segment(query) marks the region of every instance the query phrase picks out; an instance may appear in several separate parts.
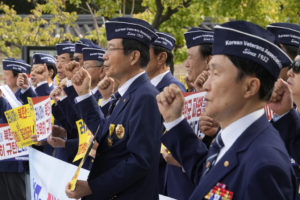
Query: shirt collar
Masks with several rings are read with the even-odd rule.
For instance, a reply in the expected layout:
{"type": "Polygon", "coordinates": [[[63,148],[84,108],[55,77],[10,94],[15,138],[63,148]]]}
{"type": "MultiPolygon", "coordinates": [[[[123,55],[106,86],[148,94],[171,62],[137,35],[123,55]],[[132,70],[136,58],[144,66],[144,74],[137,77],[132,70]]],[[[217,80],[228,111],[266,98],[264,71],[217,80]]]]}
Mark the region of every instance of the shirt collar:
{"type": "Polygon", "coordinates": [[[95,88],[91,90],[91,91],[93,95],[97,92],[98,88],[97,85],[95,88]]]}
{"type": "Polygon", "coordinates": [[[118,91],[121,96],[122,97],[128,89],[133,82],[140,76],[145,73],[144,71],[136,75],[128,80],[120,87],[119,87],[118,91]]]}
{"type": "Polygon", "coordinates": [[[170,71],[168,69],[167,71],[156,76],[150,80],[153,86],[154,84],[155,88],[161,81],[165,75],[170,71]]]}
{"type": "Polygon", "coordinates": [[[243,117],[232,123],[223,130],[222,129],[221,136],[221,137],[224,143],[224,147],[231,147],[232,145],[245,130],[259,118],[264,114],[264,109],[262,108],[247,115],[243,117]]]}

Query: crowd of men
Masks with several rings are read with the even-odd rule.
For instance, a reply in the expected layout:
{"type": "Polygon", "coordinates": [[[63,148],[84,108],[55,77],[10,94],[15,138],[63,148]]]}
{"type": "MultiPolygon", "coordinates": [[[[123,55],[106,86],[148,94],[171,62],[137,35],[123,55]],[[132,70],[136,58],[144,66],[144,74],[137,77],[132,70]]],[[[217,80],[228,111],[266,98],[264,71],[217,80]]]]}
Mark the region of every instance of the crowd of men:
{"type": "MultiPolygon", "coordinates": [[[[109,20],[105,24],[107,43],[105,50],[86,38],[74,43],[66,41],[56,45],[57,57],[42,53],[33,54],[32,66],[21,60],[10,58],[3,60],[4,81],[22,104],[27,104],[27,97],[50,96],[53,101],[52,112],[55,119],[51,137],[32,146],[41,151],[71,164],[77,152],[79,142],[76,121],[82,119],[94,136],[93,156],[88,158],[84,165],[90,172],[87,182],[79,179],[73,192],[67,184],[65,191],[68,197],[78,199],[158,199],[161,194],[177,199],[223,199],[253,200],[280,199],[300,199],[300,114],[297,106],[300,102],[300,25],[285,23],[270,24],[266,29],[247,21],[234,21],[215,26],[213,30],[206,30],[195,27],[190,29],[184,34],[188,55],[185,65],[187,72],[185,79],[187,88],[172,75],[174,68],[172,51],[176,43],[175,37],[168,33],[155,31],[147,22],[136,18],[120,17],[109,20]],[[194,92],[205,92],[205,112],[200,116],[199,127],[204,136],[199,138],[183,116],[184,96],[185,91],[194,92]],[[271,121],[267,119],[264,108],[267,104],[276,113],[271,121]],[[161,148],[162,142],[166,148],[161,148]]],[[[21,161],[9,162],[4,160],[0,165],[0,196],[4,199],[26,199],[25,176],[28,171],[28,163],[21,161]]],[[[12,108],[0,91],[0,123],[8,123],[3,112],[12,108]]]]}

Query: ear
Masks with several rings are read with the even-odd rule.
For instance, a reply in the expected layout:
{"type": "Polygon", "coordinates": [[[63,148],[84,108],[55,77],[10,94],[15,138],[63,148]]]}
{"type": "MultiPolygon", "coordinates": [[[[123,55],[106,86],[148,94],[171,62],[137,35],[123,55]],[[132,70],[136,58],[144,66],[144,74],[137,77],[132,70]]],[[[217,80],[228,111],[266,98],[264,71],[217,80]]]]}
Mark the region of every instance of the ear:
{"type": "Polygon", "coordinates": [[[165,63],[167,59],[167,53],[166,52],[162,52],[158,54],[160,55],[157,56],[158,65],[161,65],[165,63]]]}
{"type": "Polygon", "coordinates": [[[133,65],[131,66],[138,64],[140,60],[140,55],[141,57],[140,52],[141,51],[135,50],[131,52],[129,56],[131,57],[129,57],[130,61],[129,59],[130,65],[133,65]]]}
{"type": "Polygon", "coordinates": [[[250,77],[246,77],[243,84],[244,84],[244,96],[245,98],[249,98],[256,95],[257,94],[258,94],[261,84],[260,80],[256,77],[254,77],[248,76],[250,77]]]}

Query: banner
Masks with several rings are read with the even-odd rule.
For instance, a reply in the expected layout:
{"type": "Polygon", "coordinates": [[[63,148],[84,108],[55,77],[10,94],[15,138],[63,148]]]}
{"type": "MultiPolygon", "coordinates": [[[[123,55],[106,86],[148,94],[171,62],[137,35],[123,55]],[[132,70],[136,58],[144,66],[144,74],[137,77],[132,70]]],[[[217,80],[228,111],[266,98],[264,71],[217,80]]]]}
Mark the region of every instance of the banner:
{"type": "Polygon", "coordinates": [[[15,140],[12,133],[10,128],[8,124],[0,124],[0,160],[5,160],[9,159],[13,161],[14,160],[28,160],[28,157],[22,157],[22,158],[19,156],[24,156],[28,155],[28,153],[27,148],[18,148],[15,140]]]}
{"type": "Polygon", "coordinates": [[[197,136],[198,137],[202,139],[204,136],[203,132],[202,134],[199,128],[199,120],[201,115],[204,111],[205,105],[205,96],[206,92],[201,92],[197,93],[193,92],[185,92],[187,93],[183,93],[185,100],[183,112],[184,117],[186,118],[189,124],[194,131],[194,132],[197,136]]]}
{"type": "Polygon", "coordinates": [[[31,136],[36,134],[35,123],[35,115],[34,110],[29,106],[31,105],[27,104],[7,111],[5,111],[5,115],[12,132],[13,135],[17,143],[18,148],[22,148],[36,143],[37,142],[32,142],[31,137],[31,136]]]}
{"type": "Polygon", "coordinates": [[[76,121],[77,129],[78,129],[79,141],[78,150],[76,155],[73,161],[74,162],[83,158],[87,150],[90,143],[90,141],[93,136],[89,129],[88,129],[86,125],[82,119],[76,121]]]}
{"type": "Polygon", "coordinates": [[[38,97],[32,98],[28,97],[28,101],[29,103],[33,108],[35,113],[35,117],[36,121],[35,120],[36,128],[36,133],[38,137],[37,140],[40,141],[47,138],[52,132],[52,112],[51,101],[49,97],[50,96],[41,96],[43,97],[38,97]]]}
{"type": "MultiPolygon", "coordinates": [[[[31,196],[33,200],[65,200],[69,199],[65,193],[65,188],[75,172],[77,168],[77,166],[70,164],[43,153],[37,150],[30,148],[29,152],[29,156],[31,191],[31,196]]],[[[79,180],[87,180],[88,175],[89,171],[85,169],[81,169],[79,175],[79,180]]]]}

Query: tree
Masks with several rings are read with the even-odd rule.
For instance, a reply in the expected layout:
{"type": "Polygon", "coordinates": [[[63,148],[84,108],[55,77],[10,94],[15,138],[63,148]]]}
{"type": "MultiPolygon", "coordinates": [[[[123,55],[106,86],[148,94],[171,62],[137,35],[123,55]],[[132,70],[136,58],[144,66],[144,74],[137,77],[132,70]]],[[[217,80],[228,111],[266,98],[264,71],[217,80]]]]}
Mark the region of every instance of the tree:
{"type": "Polygon", "coordinates": [[[68,33],[65,33],[65,30],[61,29],[59,31],[60,34],[55,36],[53,34],[56,28],[56,24],[64,24],[71,25],[76,19],[76,13],[74,12],[69,13],[64,11],[65,5],[62,0],[52,0],[47,2],[44,4],[36,4],[36,7],[32,10],[30,15],[23,16],[19,16],[13,8],[8,6],[3,3],[0,3],[0,9],[3,13],[0,17],[0,52],[4,54],[8,57],[14,57],[20,55],[20,50],[22,46],[30,45],[45,46],[52,46],[61,41],[67,39],[72,40],[73,36],[68,33]],[[41,14],[49,14],[53,16],[49,20],[45,20],[41,14]]]}
{"type": "MultiPolygon", "coordinates": [[[[186,56],[186,49],[183,35],[189,27],[198,26],[208,17],[215,23],[223,23],[230,20],[246,20],[255,23],[264,27],[269,24],[275,22],[281,22],[300,23],[300,0],[70,0],[67,5],[65,0],[31,0],[35,6],[30,15],[23,17],[18,16],[14,9],[2,3],[0,5],[0,10],[5,14],[0,17],[0,50],[10,56],[20,53],[19,47],[25,45],[52,45],[64,39],[78,40],[62,30],[59,37],[54,37],[53,34],[57,23],[73,26],[76,19],[76,12],[69,9],[74,9],[78,12],[83,13],[89,13],[93,15],[94,19],[98,16],[102,16],[107,20],[117,16],[129,15],[146,20],[155,28],[159,31],[168,32],[175,36],[176,40],[175,55],[175,62],[180,62],[184,60],[186,56]],[[42,17],[42,14],[52,14],[53,18],[46,20],[42,17]],[[38,2],[46,2],[43,4],[38,2]]],[[[104,27],[99,27],[86,36],[89,39],[97,40],[101,46],[105,46],[105,31],[104,27]]]]}

